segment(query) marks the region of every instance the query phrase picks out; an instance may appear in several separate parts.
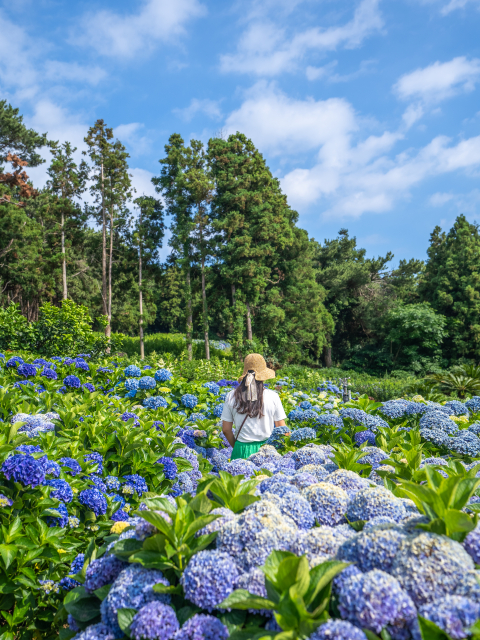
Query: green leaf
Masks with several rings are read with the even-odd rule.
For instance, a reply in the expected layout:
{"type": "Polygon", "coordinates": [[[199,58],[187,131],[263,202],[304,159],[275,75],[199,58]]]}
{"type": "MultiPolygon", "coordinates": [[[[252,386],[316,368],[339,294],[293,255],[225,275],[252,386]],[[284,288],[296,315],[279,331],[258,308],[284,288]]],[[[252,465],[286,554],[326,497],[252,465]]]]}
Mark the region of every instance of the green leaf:
{"type": "Polygon", "coordinates": [[[111,584],[108,584],[94,591],[94,594],[102,601],[106,598],[112,586],[111,584]]]}
{"type": "Polygon", "coordinates": [[[127,559],[134,553],[141,550],[143,545],[142,542],[138,541],[133,538],[126,538],[128,539],[119,540],[115,545],[113,551],[114,555],[123,560],[127,559]]]}
{"type": "Polygon", "coordinates": [[[78,587],[68,593],[64,600],[64,604],[65,608],[74,618],[80,622],[87,622],[100,615],[100,601],[97,597],[88,594],[83,587],[78,587]]]}
{"type": "Polygon", "coordinates": [[[13,561],[17,553],[17,547],[14,545],[0,544],[0,553],[2,557],[6,570],[13,561]]]}
{"type": "Polygon", "coordinates": [[[130,625],[134,617],[138,610],[131,608],[122,608],[117,610],[117,614],[118,624],[122,631],[130,638],[130,625]]]}
{"type": "Polygon", "coordinates": [[[436,624],[418,614],[418,621],[421,634],[423,640],[451,640],[450,636],[436,625],[436,624]]]}
{"type": "Polygon", "coordinates": [[[169,594],[183,594],[183,588],[181,584],[175,585],[171,585],[167,586],[160,583],[156,584],[152,587],[154,592],[158,593],[169,594]]]}
{"type": "Polygon", "coordinates": [[[463,512],[453,509],[448,509],[444,516],[444,519],[448,532],[469,532],[476,528],[476,517],[474,518],[463,512]]]}
{"type": "Polygon", "coordinates": [[[251,494],[246,494],[242,495],[238,495],[231,499],[228,503],[228,507],[235,513],[242,511],[248,506],[254,503],[260,499],[260,498],[251,494]]]}
{"type": "Polygon", "coordinates": [[[255,609],[259,610],[264,609],[275,609],[275,603],[265,598],[251,594],[247,590],[241,589],[237,589],[226,598],[219,606],[219,608],[247,610],[250,609],[255,609]]]}
{"type": "Polygon", "coordinates": [[[313,604],[321,590],[331,582],[335,576],[342,572],[351,563],[346,563],[335,561],[329,561],[316,566],[310,572],[310,587],[305,597],[307,605],[313,604]]]}

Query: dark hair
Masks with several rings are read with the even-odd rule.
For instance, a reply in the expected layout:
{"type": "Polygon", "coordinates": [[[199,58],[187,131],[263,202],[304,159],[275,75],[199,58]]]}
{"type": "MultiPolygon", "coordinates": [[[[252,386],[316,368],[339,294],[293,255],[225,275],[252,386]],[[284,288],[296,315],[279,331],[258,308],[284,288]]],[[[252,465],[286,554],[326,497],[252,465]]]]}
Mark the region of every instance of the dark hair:
{"type": "MultiPolygon", "coordinates": [[[[264,385],[263,381],[257,381],[256,379],[251,383],[256,385],[257,395],[257,400],[252,402],[246,399],[247,393],[247,388],[245,384],[245,376],[239,386],[234,391],[234,406],[238,413],[242,414],[246,414],[251,418],[263,416],[264,403],[263,398],[264,385]]],[[[248,373],[254,373],[253,370],[248,373]]]]}

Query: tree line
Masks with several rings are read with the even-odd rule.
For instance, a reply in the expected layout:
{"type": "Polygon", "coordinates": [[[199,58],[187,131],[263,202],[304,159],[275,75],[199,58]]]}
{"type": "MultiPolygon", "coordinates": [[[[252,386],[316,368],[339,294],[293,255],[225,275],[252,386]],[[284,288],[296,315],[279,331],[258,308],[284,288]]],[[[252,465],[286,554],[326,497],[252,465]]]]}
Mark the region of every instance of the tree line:
{"type": "Polygon", "coordinates": [[[78,163],[72,144],[53,141],[26,126],[18,110],[2,100],[0,107],[0,303],[4,307],[15,302],[28,321],[36,321],[40,305],[70,299],[88,306],[93,317],[106,316],[105,333],[121,332],[142,337],[144,332],[184,332],[190,358],[193,339],[203,339],[207,359],[211,337],[228,340],[239,356],[251,349],[260,350],[271,360],[349,367],[373,373],[412,371],[423,373],[477,358],[480,351],[480,238],[478,226],[460,215],[448,234],[436,226],[431,235],[427,261],[412,259],[392,268],[393,254],[370,259],[345,228],[332,240],[316,241],[298,226],[298,218],[258,149],[243,133],[211,138],[206,146],[196,139],[186,143],[179,134],[172,134],[159,161],[159,174],[152,179],[157,197],[136,193],[132,185],[126,148],[102,119],[86,131],[84,158],[78,163]],[[28,178],[28,169],[44,162],[41,151],[50,153],[47,184],[39,190],[28,178]],[[167,224],[170,230],[170,255],[163,264],[159,258],[167,224]]]}

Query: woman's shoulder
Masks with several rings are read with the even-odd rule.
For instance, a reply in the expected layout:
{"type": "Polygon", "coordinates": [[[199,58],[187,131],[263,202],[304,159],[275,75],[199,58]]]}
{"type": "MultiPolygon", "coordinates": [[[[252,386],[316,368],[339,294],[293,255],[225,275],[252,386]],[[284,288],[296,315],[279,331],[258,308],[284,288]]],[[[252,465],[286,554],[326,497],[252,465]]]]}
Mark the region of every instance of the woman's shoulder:
{"type": "Polygon", "coordinates": [[[264,389],[264,396],[272,400],[279,399],[279,396],[277,392],[273,390],[269,389],[264,389]]]}

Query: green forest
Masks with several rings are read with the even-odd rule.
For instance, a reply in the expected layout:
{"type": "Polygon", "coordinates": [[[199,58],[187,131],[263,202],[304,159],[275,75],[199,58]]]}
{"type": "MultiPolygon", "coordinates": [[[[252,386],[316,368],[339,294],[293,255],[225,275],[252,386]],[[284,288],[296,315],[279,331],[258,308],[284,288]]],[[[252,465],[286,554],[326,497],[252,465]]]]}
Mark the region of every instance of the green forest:
{"type": "Polygon", "coordinates": [[[188,355],[193,358],[201,340],[204,357],[210,358],[210,340],[228,342],[239,356],[252,349],[263,353],[270,362],[338,367],[379,375],[426,374],[478,360],[480,352],[480,227],[459,215],[450,231],[435,227],[430,235],[427,260],[394,261],[393,253],[371,259],[343,227],[334,239],[313,239],[298,224],[298,213],[292,209],[259,149],[242,133],[210,139],[206,145],[198,140],[185,141],[175,132],[159,154],[158,174],[152,179],[157,197],[136,193],[132,185],[127,149],[103,120],[97,120],[85,133],[86,150],[80,163],[73,145],[50,140],[47,134],[27,128],[17,108],[0,101],[0,304],[4,326],[20,311],[29,323],[37,321],[42,307],[48,303],[58,308],[67,299],[86,306],[98,330],[106,335],[183,334],[188,355]],[[28,169],[47,162],[48,182],[42,189],[30,181],[28,169]],[[160,262],[159,250],[167,243],[171,250],[165,263],[160,262]]]}

